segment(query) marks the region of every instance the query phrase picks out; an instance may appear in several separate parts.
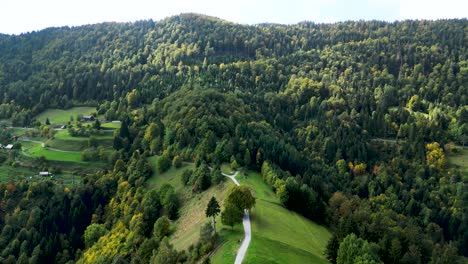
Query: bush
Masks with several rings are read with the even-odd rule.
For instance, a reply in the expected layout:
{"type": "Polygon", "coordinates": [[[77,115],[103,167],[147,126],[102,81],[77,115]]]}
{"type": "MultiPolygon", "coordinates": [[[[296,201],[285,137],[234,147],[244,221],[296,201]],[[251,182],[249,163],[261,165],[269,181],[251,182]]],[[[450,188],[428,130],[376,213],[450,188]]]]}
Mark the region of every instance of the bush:
{"type": "Polygon", "coordinates": [[[181,160],[180,156],[177,155],[173,158],[172,165],[173,166],[176,168],[180,168],[182,165],[182,158],[181,160]]]}
{"type": "Polygon", "coordinates": [[[153,230],[153,234],[160,239],[161,239],[165,236],[169,235],[170,231],[170,221],[168,217],[166,216],[162,216],[155,222],[153,230]]]}
{"type": "Polygon", "coordinates": [[[159,173],[162,173],[166,171],[170,168],[171,164],[170,160],[167,154],[164,154],[159,157],[158,158],[156,162],[157,168],[159,173]]]}
{"type": "Polygon", "coordinates": [[[211,179],[212,177],[212,183],[217,184],[218,184],[224,181],[225,179],[225,178],[222,174],[219,168],[217,168],[212,171],[211,179]]]}
{"type": "Polygon", "coordinates": [[[190,181],[191,177],[193,173],[193,170],[187,169],[183,171],[182,174],[181,180],[183,185],[186,186],[187,186],[190,181]]]}

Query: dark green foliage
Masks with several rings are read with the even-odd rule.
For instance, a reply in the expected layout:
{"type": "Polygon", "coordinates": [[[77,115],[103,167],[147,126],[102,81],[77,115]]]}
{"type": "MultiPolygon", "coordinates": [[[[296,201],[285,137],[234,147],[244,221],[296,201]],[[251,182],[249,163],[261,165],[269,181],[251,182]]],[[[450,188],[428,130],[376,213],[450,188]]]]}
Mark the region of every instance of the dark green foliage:
{"type": "Polygon", "coordinates": [[[207,206],[205,213],[207,217],[212,217],[213,228],[215,233],[216,233],[216,219],[217,215],[221,212],[219,204],[214,196],[210,199],[210,200],[207,206]]]}
{"type": "Polygon", "coordinates": [[[235,223],[240,223],[244,214],[244,210],[248,210],[252,208],[255,204],[255,199],[252,194],[249,188],[244,185],[239,186],[233,186],[230,190],[224,202],[224,206],[225,208],[221,214],[222,223],[229,226],[233,227],[235,223]]]}
{"type": "Polygon", "coordinates": [[[173,248],[170,244],[167,238],[164,238],[161,242],[158,251],[154,251],[153,255],[151,258],[150,263],[155,264],[175,264],[177,260],[176,257],[176,253],[173,248]]]}
{"type": "Polygon", "coordinates": [[[176,157],[175,155],[172,161],[172,166],[176,168],[180,168],[182,165],[182,158],[181,160],[180,156],[176,155],[176,157]]]}
{"type": "Polygon", "coordinates": [[[221,170],[218,168],[216,168],[211,171],[211,182],[214,184],[218,184],[222,182],[226,179],[226,177],[222,175],[221,170]]]}
{"type": "Polygon", "coordinates": [[[156,161],[156,165],[159,173],[162,173],[166,171],[170,168],[171,164],[171,162],[167,154],[162,154],[164,155],[159,156],[156,161]]]}
{"type": "MultiPolygon", "coordinates": [[[[18,36],[0,35],[0,119],[10,119],[13,127],[37,124],[33,117],[47,108],[67,108],[73,104],[98,105],[97,112],[109,120],[122,120],[121,127],[115,131],[111,161],[113,172],[84,176],[85,186],[74,189],[67,194],[61,189],[43,185],[5,184],[0,187],[1,262],[48,263],[74,261],[84,247],[81,237],[93,218],[111,230],[119,221],[132,230],[131,243],[115,256],[116,261],[145,263],[150,260],[168,263],[202,260],[200,254],[210,249],[209,244],[199,246],[189,255],[177,254],[167,242],[149,241],[154,223],[161,212],[173,219],[177,217],[179,202],[173,188],[167,185],[154,192],[145,189],[145,180],[152,174],[145,157],[161,154],[157,162],[159,173],[182,161],[196,161],[197,170],[183,173],[182,181],[198,193],[223,179],[217,169],[210,171],[208,164],[214,167],[230,162],[234,170],[241,166],[262,170],[263,179],[274,191],[285,206],[317,221],[329,224],[334,236],[326,253],[332,261],[338,254],[337,243],[352,233],[370,245],[379,244],[379,258],[386,263],[419,263],[455,261],[454,255],[468,255],[466,176],[459,169],[433,164],[444,159],[434,159],[426,150],[427,144],[436,142],[440,147],[436,157],[448,156],[449,142],[465,146],[467,141],[468,63],[466,56],[466,19],[430,21],[402,21],[396,22],[366,21],[320,24],[306,22],[291,26],[271,25],[243,26],[200,15],[185,14],[158,22],[111,23],[71,28],[55,28],[18,36]],[[90,216],[99,205],[104,212],[90,216]],[[32,234],[24,240],[22,227],[32,234]]],[[[228,205],[222,216],[223,222],[231,225],[243,215],[243,208],[228,205]]],[[[81,136],[97,135],[98,122],[93,129],[80,125],[68,128],[71,135],[81,136]]],[[[0,135],[1,144],[10,144],[11,134],[3,124],[0,135]]],[[[103,159],[96,149],[83,152],[86,160],[103,159]]],[[[11,164],[18,159],[18,150],[3,155],[11,164]]],[[[360,261],[377,261],[373,253],[362,255],[360,261]]]]}
{"type": "Polygon", "coordinates": [[[155,238],[147,238],[149,239],[145,239],[145,240],[138,249],[138,258],[141,262],[142,263],[149,263],[151,257],[153,253],[153,251],[157,250],[159,246],[159,241],[155,238]]]}
{"type": "Polygon", "coordinates": [[[193,171],[189,169],[185,169],[182,173],[181,180],[184,186],[187,186],[191,179],[193,172],[193,171]]]}
{"type": "Polygon", "coordinates": [[[326,247],[325,254],[326,258],[332,263],[335,264],[338,253],[339,245],[340,247],[340,242],[337,237],[336,234],[333,234],[331,238],[328,242],[326,247]]]}
{"type": "Polygon", "coordinates": [[[159,191],[161,204],[163,209],[164,209],[166,214],[170,219],[174,219],[177,217],[179,206],[179,200],[176,194],[174,189],[171,185],[167,184],[166,184],[161,187],[159,191]]]}
{"type": "Polygon", "coordinates": [[[242,217],[244,213],[244,210],[234,205],[228,204],[229,205],[225,205],[225,209],[222,211],[221,216],[222,223],[225,225],[231,226],[231,229],[237,223],[241,223],[242,221],[242,217]]]}
{"type": "Polygon", "coordinates": [[[101,129],[101,124],[99,120],[97,119],[96,119],[93,125],[93,128],[97,130],[101,129]]]}
{"type": "Polygon", "coordinates": [[[207,189],[211,186],[211,172],[207,164],[206,163],[202,163],[198,168],[196,168],[192,175],[191,179],[192,187],[192,191],[197,192],[203,191],[207,189]]]}
{"type": "Polygon", "coordinates": [[[153,230],[153,235],[158,238],[161,239],[164,237],[169,235],[171,228],[170,224],[170,220],[165,216],[162,216],[155,222],[153,230]]]}
{"type": "MultiPolygon", "coordinates": [[[[210,223],[206,223],[200,227],[200,241],[203,245],[204,244],[211,241],[215,233],[216,235],[216,229],[210,223]]],[[[206,251],[205,253],[207,253],[206,251]]]]}

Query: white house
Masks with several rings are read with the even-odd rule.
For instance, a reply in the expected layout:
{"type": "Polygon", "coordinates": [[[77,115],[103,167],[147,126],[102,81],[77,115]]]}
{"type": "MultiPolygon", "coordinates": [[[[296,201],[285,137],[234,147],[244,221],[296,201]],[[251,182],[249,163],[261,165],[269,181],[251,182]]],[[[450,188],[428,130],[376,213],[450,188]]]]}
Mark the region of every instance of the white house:
{"type": "Polygon", "coordinates": [[[5,146],[5,149],[10,150],[13,148],[13,144],[7,144],[9,145],[5,146]]]}
{"type": "Polygon", "coordinates": [[[45,171],[47,172],[39,172],[39,176],[52,176],[52,173],[45,171]]]}

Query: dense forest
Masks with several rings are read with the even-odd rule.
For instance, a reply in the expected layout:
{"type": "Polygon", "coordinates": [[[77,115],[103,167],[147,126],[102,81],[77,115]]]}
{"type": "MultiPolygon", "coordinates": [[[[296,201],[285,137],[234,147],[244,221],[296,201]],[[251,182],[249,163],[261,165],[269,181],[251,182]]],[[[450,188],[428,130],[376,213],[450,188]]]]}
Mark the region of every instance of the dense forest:
{"type": "Polygon", "coordinates": [[[468,20],[408,21],[395,22],[367,21],[320,24],[305,22],[289,26],[272,24],[240,25],[196,14],[184,14],[156,22],[108,23],[76,27],[52,28],[20,35],[0,35],[0,119],[9,119],[13,126],[37,126],[34,116],[49,108],[68,108],[72,106],[97,106],[96,112],[111,120],[122,120],[122,126],[113,136],[113,153],[109,156],[107,168],[84,177],[82,186],[64,188],[45,183],[7,182],[0,184],[0,263],[195,263],[211,249],[206,237],[189,252],[174,250],[165,236],[164,224],[177,218],[178,198],[171,185],[147,192],[145,182],[152,173],[146,158],[157,154],[162,167],[183,161],[196,163],[198,169],[188,173],[186,183],[195,192],[202,192],[215,182],[208,167],[227,163],[261,172],[263,179],[275,192],[285,207],[328,227],[334,234],[327,247],[326,256],[333,263],[460,263],[468,257],[468,174],[447,164],[447,155],[466,145],[468,137],[468,20]]]}

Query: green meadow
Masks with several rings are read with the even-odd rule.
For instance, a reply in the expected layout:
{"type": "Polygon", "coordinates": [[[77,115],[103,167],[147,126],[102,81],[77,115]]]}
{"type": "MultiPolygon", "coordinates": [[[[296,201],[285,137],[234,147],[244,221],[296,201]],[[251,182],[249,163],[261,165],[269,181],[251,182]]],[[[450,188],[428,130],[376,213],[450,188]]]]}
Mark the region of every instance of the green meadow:
{"type": "Polygon", "coordinates": [[[75,121],[78,115],[89,115],[94,112],[96,112],[96,108],[94,107],[73,107],[65,110],[61,109],[48,109],[36,116],[36,119],[42,123],[43,125],[45,122],[48,117],[51,124],[65,124],[69,122],[72,116],[75,121]]]}

